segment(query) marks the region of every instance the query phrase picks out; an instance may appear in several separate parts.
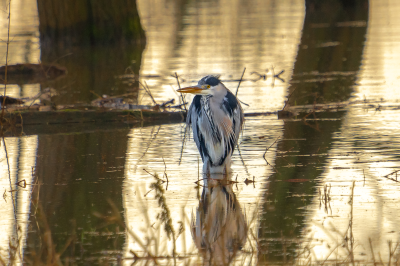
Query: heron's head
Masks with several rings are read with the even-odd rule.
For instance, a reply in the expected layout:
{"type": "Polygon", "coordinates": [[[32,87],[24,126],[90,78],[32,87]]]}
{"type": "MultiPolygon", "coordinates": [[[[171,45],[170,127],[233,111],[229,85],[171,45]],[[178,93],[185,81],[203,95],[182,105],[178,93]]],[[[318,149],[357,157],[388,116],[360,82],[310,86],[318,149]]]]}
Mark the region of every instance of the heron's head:
{"type": "Polygon", "coordinates": [[[197,85],[179,89],[176,91],[183,93],[190,93],[198,95],[210,95],[214,96],[220,94],[221,94],[225,95],[227,90],[225,86],[220,81],[218,76],[216,76],[208,75],[199,80],[199,81],[197,85]]]}

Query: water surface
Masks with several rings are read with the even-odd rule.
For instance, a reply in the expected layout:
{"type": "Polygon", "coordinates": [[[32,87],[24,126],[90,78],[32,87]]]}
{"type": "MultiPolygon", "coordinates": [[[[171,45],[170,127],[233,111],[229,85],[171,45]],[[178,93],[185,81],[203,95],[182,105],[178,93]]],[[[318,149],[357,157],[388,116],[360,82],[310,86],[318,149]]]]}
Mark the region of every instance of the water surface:
{"type": "MultiPolygon", "coordinates": [[[[174,98],[179,102],[176,80],[170,75],[179,74],[182,86],[192,84],[205,74],[219,74],[231,90],[235,91],[244,66],[246,70],[239,92],[239,98],[250,106],[244,108],[246,113],[280,110],[288,99],[288,105],[342,104],[329,112],[301,113],[290,119],[278,119],[276,115],[247,117],[244,130],[233,158],[231,183],[203,182],[201,159],[190,135],[185,134],[185,123],[105,127],[82,130],[72,127],[69,134],[39,134],[5,138],[2,144],[0,190],[3,194],[0,248],[1,259],[10,260],[9,243],[18,243],[16,261],[45,260],[52,250],[62,253],[60,262],[78,264],[138,264],[227,264],[248,265],[321,263],[325,262],[373,264],[381,260],[385,263],[398,261],[399,223],[397,212],[399,206],[398,187],[400,136],[398,132],[399,118],[399,32],[398,3],[360,0],[355,6],[342,7],[339,3],[320,7],[306,6],[300,1],[235,2],[138,1],[139,12],[147,38],[146,48],[136,57],[134,52],[116,63],[102,51],[116,51],[116,60],[125,54],[114,47],[102,47],[90,51],[78,50],[73,57],[60,59],[60,63],[78,64],[79,54],[86,54],[93,67],[84,74],[80,69],[72,70],[72,75],[51,85],[67,96],[56,100],[61,103],[88,102],[96,97],[89,90],[112,95],[129,92],[126,84],[119,86],[121,77],[126,79],[125,69],[134,63],[141,80],[147,82],[156,101],[161,102],[174,98]],[[112,68],[111,78],[97,76],[112,68]],[[276,73],[285,70],[278,78],[273,79],[272,67],[276,73]]],[[[34,4],[22,19],[15,16],[14,28],[34,32],[16,43],[10,55],[12,62],[35,62],[40,53],[35,25],[34,4]],[[33,47],[26,57],[17,57],[30,41],[33,47]]],[[[33,95],[45,85],[10,85],[10,96],[33,95]]],[[[144,104],[151,103],[149,95],[138,89],[135,100],[144,104]]]]}

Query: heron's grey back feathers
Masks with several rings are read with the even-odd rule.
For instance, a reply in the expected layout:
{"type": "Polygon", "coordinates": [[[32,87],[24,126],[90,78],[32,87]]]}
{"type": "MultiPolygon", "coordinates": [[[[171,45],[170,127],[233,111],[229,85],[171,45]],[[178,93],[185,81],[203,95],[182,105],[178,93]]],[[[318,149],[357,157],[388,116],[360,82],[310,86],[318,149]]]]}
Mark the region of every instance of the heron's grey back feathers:
{"type": "MultiPolygon", "coordinates": [[[[225,95],[203,95],[205,96],[197,95],[195,96],[189,109],[187,117],[187,123],[192,125],[193,136],[201,155],[203,162],[209,160],[212,166],[220,166],[224,164],[226,158],[231,156],[237,143],[244,119],[243,112],[239,102],[233,94],[227,88],[225,95]]],[[[210,75],[202,79],[209,77],[207,82],[210,83],[210,75]]],[[[211,77],[217,80],[218,79],[212,76],[211,77]]]]}

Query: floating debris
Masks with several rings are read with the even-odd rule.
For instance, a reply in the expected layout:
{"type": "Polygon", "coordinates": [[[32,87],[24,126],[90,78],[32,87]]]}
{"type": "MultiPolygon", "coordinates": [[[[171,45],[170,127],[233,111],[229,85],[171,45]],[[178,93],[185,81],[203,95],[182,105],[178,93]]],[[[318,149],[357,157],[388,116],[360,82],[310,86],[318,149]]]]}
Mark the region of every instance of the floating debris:
{"type": "MultiPolygon", "coordinates": [[[[67,70],[65,67],[55,64],[18,64],[14,65],[7,65],[7,84],[34,84],[41,83],[61,77],[67,75],[67,70]]],[[[4,77],[5,75],[6,66],[0,66],[0,76],[4,77]]],[[[5,80],[0,78],[0,84],[5,84],[5,80]]]]}
{"type": "Polygon", "coordinates": [[[24,102],[24,101],[20,99],[14,98],[7,96],[0,96],[0,106],[4,104],[5,106],[15,104],[23,104],[24,102]]]}

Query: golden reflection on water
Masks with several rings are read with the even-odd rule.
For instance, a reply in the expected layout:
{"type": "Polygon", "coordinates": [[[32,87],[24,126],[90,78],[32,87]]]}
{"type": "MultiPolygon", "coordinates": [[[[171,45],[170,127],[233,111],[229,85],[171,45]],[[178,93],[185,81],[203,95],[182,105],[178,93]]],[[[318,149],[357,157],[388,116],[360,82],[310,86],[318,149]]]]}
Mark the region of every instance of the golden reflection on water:
{"type": "MultiPolygon", "coordinates": [[[[370,2],[367,38],[362,64],[354,90],[353,98],[376,101],[351,105],[347,109],[340,128],[333,136],[333,143],[318,180],[322,195],[313,194],[312,204],[302,207],[307,210],[306,225],[303,229],[303,243],[297,251],[305,260],[319,261],[327,259],[348,258],[351,238],[353,241],[354,259],[371,260],[370,238],[376,257],[379,251],[383,259],[388,257],[388,241],[398,242],[399,236],[398,226],[400,222],[397,214],[400,204],[398,183],[388,178],[389,174],[399,169],[399,152],[400,148],[398,104],[399,98],[400,34],[399,3],[374,0],[370,2]],[[323,198],[323,187],[329,188],[329,198],[323,198]]],[[[236,264],[257,264],[257,260],[251,256],[257,245],[256,235],[260,226],[259,205],[268,188],[268,179],[274,172],[277,144],[270,145],[283,136],[284,121],[271,117],[247,118],[243,135],[240,140],[240,151],[234,151],[232,180],[239,181],[224,189],[232,200],[224,201],[222,187],[206,192],[217,201],[207,202],[201,198],[203,187],[194,184],[201,176],[201,159],[190,135],[185,136],[184,124],[130,129],[125,160],[125,178],[122,190],[125,224],[136,233],[126,237],[124,252],[125,257],[131,257],[130,249],[143,256],[145,245],[154,255],[171,256],[173,245],[157,216],[167,205],[177,235],[182,224],[185,229],[176,240],[176,252],[188,256],[189,261],[200,264],[207,253],[201,252],[201,239],[226,223],[222,222],[227,217],[239,220],[237,229],[243,251],[234,258],[236,264]],[[166,181],[165,172],[168,176],[168,183],[162,183],[166,205],[160,208],[156,195],[154,174],[166,181]],[[225,211],[226,217],[210,216],[202,212],[202,206],[208,203],[217,214],[217,207],[225,211]],[[208,219],[216,224],[213,228],[205,227],[203,231],[189,231],[208,219]],[[246,185],[243,181],[254,177],[256,183],[246,185]],[[240,206],[234,212],[230,207],[232,202],[240,206]],[[266,147],[270,147],[265,157],[269,164],[262,158],[266,147]]],[[[285,70],[283,82],[276,80],[272,86],[270,72],[267,81],[244,81],[239,92],[240,99],[249,104],[245,111],[276,111],[282,107],[296,57],[304,16],[304,1],[272,1],[266,4],[256,0],[248,2],[232,1],[209,2],[205,3],[155,0],[150,1],[138,0],[139,11],[147,36],[147,45],[141,63],[142,81],[146,79],[158,103],[178,96],[172,91],[177,88],[175,80],[168,76],[176,72],[185,80],[183,85],[194,82],[206,73],[222,74],[222,80],[239,79],[244,67],[248,68],[244,79],[252,78],[251,71],[257,71],[263,74],[273,65],[276,71],[285,70]]],[[[12,31],[15,37],[10,54],[11,63],[39,62],[37,22],[35,1],[12,0],[12,31]],[[30,38],[18,39],[26,34],[30,38]]],[[[0,189],[8,194],[1,204],[0,213],[2,220],[0,242],[1,251],[7,250],[9,239],[16,236],[14,212],[16,211],[23,247],[28,223],[30,187],[17,190],[14,210],[9,192],[8,167],[3,149],[0,158],[2,166],[0,189]]],[[[36,165],[37,136],[6,139],[11,175],[11,185],[24,178],[28,184],[32,183],[31,167],[36,165]]],[[[36,93],[39,87],[25,85],[21,90],[16,86],[9,86],[11,96],[26,96],[36,93]]],[[[237,81],[229,81],[225,84],[234,91],[237,81]]],[[[0,19],[3,26],[6,22],[6,13],[1,13],[0,19]]],[[[141,93],[142,102],[149,102],[147,96],[141,93]]],[[[5,53],[5,44],[1,42],[0,52],[5,53]]],[[[213,247],[212,238],[208,238],[208,245],[213,247]]],[[[0,36],[5,39],[4,26],[0,36]]],[[[306,153],[294,156],[310,156],[306,153]]],[[[283,167],[295,167],[289,163],[283,167]]],[[[8,257],[4,252],[0,257],[8,257]]]]}
{"type": "MultiPolygon", "coordinates": [[[[226,177],[211,176],[213,179],[205,181],[199,204],[196,210],[196,214],[192,216],[191,223],[191,231],[193,240],[202,257],[205,265],[226,265],[234,261],[235,256],[243,249],[248,238],[248,222],[233,190],[233,185],[231,182],[232,176],[226,177]]],[[[249,261],[241,260],[241,263],[249,264],[249,261]]]]}
{"type": "MultiPolygon", "coordinates": [[[[193,216],[199,206],[199,198],[202,193],[202,186],[196,188],[195,182],[202,178],[202,162],[194,143],[188,136],[182,153],[182,141],[184,137],[184,125],[166,125],[136,129],[132,129],[129,136],[125,168],[125,183],[123,189],[123,195],[126,223],[129,228],[134,229],[137,237],[143,241],[148,238],[152,239],[151,252],[160,256],[171,255],[173,244],[172,240],[169,241],[157,216],[161,210],[155,197],[155,193],[150,187],[155,180],[149,173],[153,174],[157,173],[159,178],[166,179],[163,175],[165,169],[168,176],[168,188],[164,182],[165,196],[173,221],[174,228],[178,232],[179,220],[183,223],[185,230],[177,240],[176,252],[181,255],[186,254],[192,259],[198,260],[198,249],[195,244],[191,232],[193,216]]],[[[232,180],[239,181],[230,187],[245,216],[249,231],[257,235],[258,221],[259,201],[264,192],[266,179],[272,170],[272,166],[266,168],[266,163],[262,157],[266,146],[270,146],[281,133],[282,122],[271,117],[246,120],[246,127],[253,129],[244,131],[240,148],[246,159],[245,165],[241,160],[238,150],[234,152],[232,170],[233,168],[232,180]],[[256,183],[245,185],[244,181],[246,178],[252,180],[254,175],[256,183]],[[268,135],[264,130],[264,124],[270,124],[268,135]]],[[[133,250],[139,254],[143,255],[143,247],[134,237],[128,236],[126,243],[126,255],[130,256],[128,251],[133,250]]],[[[242,249],[248,251],[256,247],[255,237],[250,237],[242,249]]],[[[234,262],[240,264],[241,260],[250,261],[250,254],[238,252],[234,262]]],[[[266,155],[266,159],[273,165],[274,152],[276,144],[272,146],[266,155]]],[[[257,260],[253,258],[251,264],[255,264],[257,260]]],[[[202,180],[199,185],[204,185],[202,180]]]]}
{"type": "MultiPolygon", "coordinates": [[[[36,165],[37,135],[28,137],[12,138],[5,138],[8,155],[9,166],[7,162],[3,145],[1,142],[0,153],[1,172],[0,179],[0,192],[2,196],[0,206],[0,216],[2,219],[0,226],[0,258],[8,258],[9,243],[15,244],[18,238],[20,239],[19,249],[23,257],[22,249],[25,245],[29,222],[31,185],[33,180],[32,173],[32,168],[36,165]],[[16,183],[23,180],[29,185],[24,188],[17,186],[16,183]],[[15,206],[14,207],[11,197],[13,193],[15,206]],[[18,221],[18,231],[15,222],[16,217],[18,221]],[[10,190],[18,190],[11,193],[10,190]],[[8,169],[10,170],[10,181],[8,169]]],[[[26,63],[39,63],[40,59],[40,54],[37,6],[36,1],[24,0],[13,0],[11,3],[11,13],[10,40],[8,64],[26,63]]],[[[2,41],[0,43],[0,57],[1,65],[4,65],[6,61],[8,16],[8,3],[10,2],[5,0],[0,2],[0,37],[2,41]]],[[[7,87],[7,95],[13,97],[30,97],[37,94],[40,89],[40,84],[28,84],[19,86],[10,83],[7,87]]],[[[3,92],[4,85],[0,85],[1,96],[3,92]]],[[[17,263],[21,257],[17,256],[17,263]]]]}
{"type": "MultiPolygon", "coordinates": [[[[281,76],[286,82],[290,79],[297,51],[304,18],[304,1],[272,1],[267,3],[254,0],[249,1],[187,2],[158,0],[146,1],[139,0],[138,3],[142,24],[146,32],[147,41],[146,48],[143,55],[140,73],[151,88],[152,94],[159,103],[172,98],[179,99],[173,90],[178,88],[175,79],[169,77],[175,72],[185,80],[183,86],[191,84],[207,74],[221,74],[221,80],[240,79],[243,69],[247,67],[245,79],[256,79],[258,75],[249,75],[254,71],[264,75],[269,68],[267,81],[254,82],[248,81],[242,83],[239,94],[240,99],[251,106],[244,109],[250,111],[274,111],[283,107],[288,84],[277,80],[272,87],[271,66],[274,66],[276,72],[286,70],[281,76]],[[148,75],[162,76],[162,79],[152,78],[148,75]]],[[[238,81],[225,83],[229,89],[235,92],[238,81]]],[[[143,101],[150,102],[143,91],[138,98],[145,97],[143,101]]]]}
{"type": "MultiPolygon", "coordinates": [[[[2,197],[0,203],[0,215],[1,219],[0,228],[0,258],[8,258],[9,243],[16,245],[18,238],[20,242],[19,248],[20,254],[23,254],[22,249],[25,245],[28,230],[31,201],[30,197],[31,193],[31,185],[33,181],[32,170],[36,163],[37,136],[28,136],[30,137],[12,138],[5,138],[5,142],[7,150],[7,157],[5,152],[3,143],[1,143],[0,156],[1,170],[0,177],[0,189],[2,197]],[[20,186],[15,184],[20,181],[20,186]],[[12,195],[15,199],[13,204],[12,195]],[[27,187],[23,187],[25,182],[27,187]],[[18,221],[17,226],[15,219],[18,221]]],[[[21,258],[17,255],[17,262],[21,258]]]]}
{"type": "MultiPolygon", "coordinates": [[[[183,79],[182,86],[192,84],[206,74],[221,74],[221,80],[239,79],[245,66],[247,70],[244,79],[257,79],[258,75],[250,75],[252,71],[267,75],[267,80],[241,82],[239,98],[251,106],[244,108],[246,112],[258,111],[274,111],[282,108],[296,56],[304,18],[304,1],[278,1],[269,3],[232,1],[212,2],[191,2],[183,4],[178,1],[138,1],[138,5],[142,24],[146,32],[147,44],[142,58],[141,69],[142,80],[147,82],[156,101],[161,102],[171,98],[178,99],[176,80],[169,76],[176,72],[183,79]],[[272,81],[272,66],[276,72],[286,70],[281,76],[285,82],[278,80],[272,81]]],[[[198,162],[201,176],[202,162],[191,136],[186,136],[186,142],[182,151],[182,142],[185,137],[183,127],[165,125],[161,127],[136,129],[131,131],[128,146],[125,171],[126,180],[124,191],[126,220],[130,227],[140,225],[140,240],[155,234],[146,223],[157,221],[156,213],[150,212],[150,220],[143,219],[143,212],[159,209],[151,191],[145,199],[152,178],[145,170],[162,175],[165,161],[169,182],[166,194],[170,207],[172,216],[183,221],[187,231],[178,240],[177,251],[187,254],[196,250],[192,237],[188,232],[190,227],[189,218],[198,205],[197,194],[194,183],[198,178],[198,162]],[[138,206],[137,202],[145,204],[145,208],[138,206]],[[138,186],[138,180],[142,181],[143,186],[138,186]]],[[[271,173],[273,166],[268,167],[263,157],[266,146],[270,146],[281,134],[282,121],[269,117],[258,119],[247,119],[239,150],[245,157],[245,163],[236,150],[233,159],[233,176],[241,183],[234,188],[238,200],[245,211],[247,221],[255,213],[265,186],[266,177],[271,173]],[[255,177],[256,185],[244,185],[243,181],[255,177]],[[269,126],[268,131],[264,130],[267,123],[269,126]]],[[[143,249],[134,240],[129,238],[126,251],[132,249],[139,252],[143,249]]],[[[275,144],[264,157],[273,165],[275,144]]],[[[238,81],[225,81],[225,85],[234,92],[237,86],[238,81]]],[[[258,219],[249,226],[249,231],[257,235],[258,219]]],[[[246,243],[244,249],[248,251],[256,246],[254,238],[246,243]]],[[[249,260],[242,255],[236,259],[255,265],[257,259],[249,260]]],[[[151,100],[142,91],[138,99],[144,103],[151,100]]],[[[172,249],[171,240],[161,253],[172,249]]],[[[163,236],[156,239],[167,238],[163,236]]]]}
{"type": "MultiPolygon", "coordinates": [[[[303,230],[307,239],[313,239],[305,242],[302,247],[310,248],[312,261],[345,259],[350,260],[352,251],[354,260],[364,260],[372,262],[374,255],[378,262],[382,258],[385,264],[389,260],[389,241],[393,242],[392,250],[400,238],[398,211],[400,207],[399,183],[388,178],[396,179],[396,174],[389,174],[400,170],[399,154],[400,148],[400,137],[399,130],[400,118],[398,109],[400,94],[400,32],[399,3],[391,1],[370,1],[368,30],[361,70],[358,75],[358,84],[355,88],[354,97],[358,99],[377,100],[371,105],[367,103],[349,106],[340,131],[335,134],[333,146],[329,153],[330,158],[321,179],[320,187],[331,186],[330,199],[327,204],[316,197],[309,208],[308,226],[303,230]],[[354,199],[351,200],[353,180],[355,181],[354,199]],[[346,236],[349,241],[343,241],[346,236]],[[352,249],[351,241],[354,241],[352,249]]],[[[396,250],[392,260],[399,254],[396,250]]]]}
{"type": "MultiPolygon", "coordinates": [[[[34,63],[35,64],[40,63],[40,54],[39,31],[38,27],[39,23],[37,7],[36,1],[26,0],[12,0],[11,5],[10,43],[9,47],[8,64],[34,63]]],[[[8,25],[8,0],[4,0],[0,2],[1,13],[0,11],[0,37],[2,41],[0,43],[0,64],[5,65],[6,60],[8,25]]],[[[40,84],[27,84],[23,85],[9,84],[7,87],[7,95],[13,97],[31,97],[37,94],[40,90],[40,84]]],[[[0,91],[3,91],[4,85],[0,85],[0,91]]]]}

